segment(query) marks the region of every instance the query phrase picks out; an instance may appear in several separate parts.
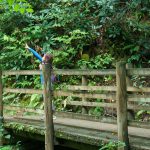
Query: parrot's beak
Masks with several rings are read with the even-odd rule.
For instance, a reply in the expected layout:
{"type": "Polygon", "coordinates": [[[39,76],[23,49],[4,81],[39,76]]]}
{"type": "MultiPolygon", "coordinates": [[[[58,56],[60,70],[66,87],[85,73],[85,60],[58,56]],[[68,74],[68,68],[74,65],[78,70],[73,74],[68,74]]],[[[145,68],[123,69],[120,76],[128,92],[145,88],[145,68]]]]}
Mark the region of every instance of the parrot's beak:
{"type": "Polygon", "coordinates": [[[29,47],[26,42],[25,47],[27,49],[29,49],[29,47]]]}

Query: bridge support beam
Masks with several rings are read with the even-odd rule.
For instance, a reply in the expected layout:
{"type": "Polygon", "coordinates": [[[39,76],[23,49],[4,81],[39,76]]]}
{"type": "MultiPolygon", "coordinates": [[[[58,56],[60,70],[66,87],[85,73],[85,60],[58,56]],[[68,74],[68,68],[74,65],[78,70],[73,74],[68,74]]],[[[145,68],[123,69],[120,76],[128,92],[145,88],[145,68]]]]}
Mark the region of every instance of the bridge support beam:
{"type": "Polygon", "coordinates": [[[45,119],[45,129],[46,127],[45,132],[45,150],[54,150],[54,131],[53,118],[52,101],[52,83],[51,79],[52,71],[52,61],[49,60],[49,62],[42,64],[42,68],[44,79],[44,85],[43,89],[44,99],[44,103],[45,119]]]}
{"type": "Polygon", "coordinates": [[[118,147],[118,150],[129,150],[129,144],[128,133],[127,116],[127,93],[126,76],[126,63],[122,61],[120,62],[118,62],[116,66],[116,72],[117,88],[116,98],[117,104],[117,117],[118,133],[118,139],[120,142],[124,142],[125,143],[125,147],[118,147]]]}

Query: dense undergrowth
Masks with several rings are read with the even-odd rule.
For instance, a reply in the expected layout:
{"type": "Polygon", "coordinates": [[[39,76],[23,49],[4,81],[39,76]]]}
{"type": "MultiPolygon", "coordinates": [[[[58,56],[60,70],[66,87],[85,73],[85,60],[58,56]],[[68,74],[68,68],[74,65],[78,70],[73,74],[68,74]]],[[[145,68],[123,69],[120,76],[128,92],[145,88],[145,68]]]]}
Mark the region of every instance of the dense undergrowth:
{"type": "MultiPolygon", "coordinates": [[[[44,1],[39,0],[33,1],[28,1],[28,3],[22,1],[14,2],[10,0],[5,1],[3,0],[0,3],[0,54],[0,69],[11,69],[16,70],[25,69],[38,69],[39,63],[25,48],[25,43],[28,43],[29,46],[35,49],[38,53],[42,54],[47,52],[54,54],[53,68],[85,68],[94,69],[115,68],[116,61],[123,60],[127,62],[132,63],[137,67],[149,67],[150,61],[150,23],[149,19],[150,15],[150,4],[149,0],[132,0],[130,1],[108,0],[57,0],[49,2],[48,0],[44,1]]],[[[33,88],[37,89],[41,88],[39,76],[18,76],[14,77],[6,77],[2,79],[6,87],[25,88],[33,88]]],[[[5,102],[25,106],[42,108],[43,106],[41,96],[35,95],[20,95],[10,94],[5,97],[5,102]],[[19,103],[19,99],[23,99],[21,103],[19,103]]],[[[64,76],[59,76],[58,82],[55,83],[55,89],[65,88],[67,84],[74,85],[81,84],[81,77],[73,77],[67,78],[64,76]]],[[[101,78],[88,77],[88,85],[115,85],[115,79],[109,75],[101,78]]],[[[134,82],[134,86],[142,87],[143,86],[149,86],[149,80],[141,77],[135,76],[131,78],[134,82]]],[[[90,114],[102,115],[105,111],[101,108],[94,109],[91,109],[90,114]]],[[[56,109],[60,110],[65,109],[61,104],[62,98],[55,100],[56,109]]],[[[138,114],[140,117],[143,112],[147,114],[145,111],[140,111],[138,114]]],[[[72,111],[81,111],[81,109],[71,110],[72,111]]],[[[72,100],[70,96],[67,100],[72,100]]],[[[100,98],[96,101],[102,101],[100,98]]]]}
{"type": "Polygon", "coordinates": [[[54,67],[61,68],[80,68],[83,66],[90,68],[112,68],[117,60],[123,59],[125,61],[134,63],[139,66],[143,64],[149,65],[150,51],[149,53],[150,45],[149,47],[150,37],[150,23],[148,18],[150,17],[150,4],[149,0],[134,0],[130,1],[108,0],[57,0],[53,2],[36,0],[37,1],[29,1],[33,8],[34,12],[32,13],[27,12],[22,14],[13,10],[9,11],[7,8],[1,8],[0,17],[0,48],[1,54],[0,58],[1,62],[1,67],[4,69],[29,69],[38,68],[38,63],[24,48],[25,43],[27,43],[34,48],[40,53],[48,52],[54,54],[54,67]]]}

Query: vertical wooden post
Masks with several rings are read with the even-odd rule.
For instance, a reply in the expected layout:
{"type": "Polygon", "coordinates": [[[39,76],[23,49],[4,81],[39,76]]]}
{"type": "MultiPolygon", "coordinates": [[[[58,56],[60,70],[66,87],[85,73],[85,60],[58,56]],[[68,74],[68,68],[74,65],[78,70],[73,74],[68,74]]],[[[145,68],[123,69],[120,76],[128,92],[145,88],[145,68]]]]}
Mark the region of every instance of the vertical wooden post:
{"type": "Polygon", "coordinates": [[[47,62],[49,63],[42,64],[42,68],[44,80],[44,90],[43,88],[44,96],[44,103],[45,119],[45,129],[46,127],[45,136],[45,150],[54,150],[54,131],[53,118],[52,101],[52,82],[51,80],[52,70],[51,68],[52,62],[47,62]]]}
{"type": "Polygon", "coordinates": [[[121,148],[118,147],[118,150],[128,150],[129,148],[128,130],[127,119],[127,94],[126,77],[126,67],[125,62],[118,62],[116,66],[116,72],[117,88],[116,98],[117,104],[117,117],[118,133],[118,140],[125,143],[125,147],[121,148]]]}
{"type": "MultiPolygon", "coordinates": [[[[82,84],[83,86],[87,85],[87,80],[85,76],[82,76],[82,84]]],[[[88,113],[86,108],[84,107],[82,107],[82,114],[87,114],[88,113]]],[[[83,103],[84,102],[88,100],[86,98],[82,98],[83,103]]],[[[83,92],[84,92],[84,91],[83,90],[83,92]]]]}
{"type": "Polygon", "coordinates": [[[4,145],[3,144],[3,137],[2,133],[3,125],[3,97],[2,96],[3,92],[1,91],[3,91],[2,82],[2,72],[0,69],[0,131],[1,129],[0,133],[1,131],[0,140],[0,146],[4,145]]]}

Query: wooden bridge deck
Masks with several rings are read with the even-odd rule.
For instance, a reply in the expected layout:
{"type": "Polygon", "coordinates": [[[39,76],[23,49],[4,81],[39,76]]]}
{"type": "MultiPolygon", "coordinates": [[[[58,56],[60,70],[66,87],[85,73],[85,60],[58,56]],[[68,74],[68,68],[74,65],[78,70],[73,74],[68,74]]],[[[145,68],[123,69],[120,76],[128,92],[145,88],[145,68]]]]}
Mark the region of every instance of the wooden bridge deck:
{"type": "MultiPolygon", "coordinates": [[[[103,123],[97,121],[93,121],[78,119],[66,118],[58,116],[57,117],[54,121],[55,135],[58,139],[68,140],[73,142],[77,142],[91,145],[96,146],[100,146],[103,144],[101,143],[106,143],[109,141],[117,141],[117,125],[113,124],[103,123]]],[[[25,134],[30,133],[30,136],[32,132],[34,138],[35,138],[35,134],[39,136],[39,140],[43,140],[44,141],[45,130],[43,117],[9,117],[5,116],[4,121],[4,126],[7,128],[15,130],[14,129],[18,126],[16,125],[21,124],[20,128],[20,132],[25,132],[25,134]]],[[[150,150],[150,130],[148,129],[139,128],[135,127],[128,127],[129,133],[129,138],[131,149],[140,150],[150,150]]]]}

